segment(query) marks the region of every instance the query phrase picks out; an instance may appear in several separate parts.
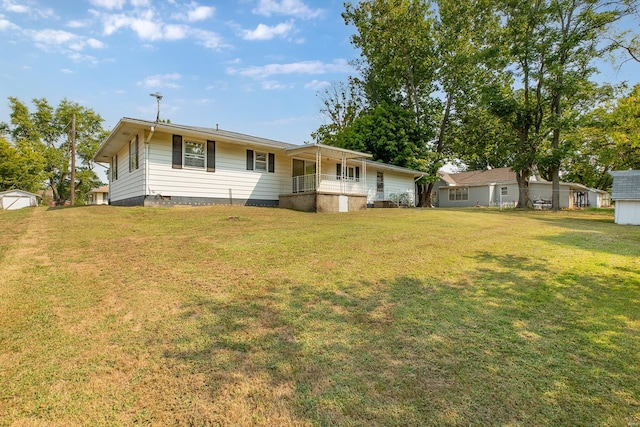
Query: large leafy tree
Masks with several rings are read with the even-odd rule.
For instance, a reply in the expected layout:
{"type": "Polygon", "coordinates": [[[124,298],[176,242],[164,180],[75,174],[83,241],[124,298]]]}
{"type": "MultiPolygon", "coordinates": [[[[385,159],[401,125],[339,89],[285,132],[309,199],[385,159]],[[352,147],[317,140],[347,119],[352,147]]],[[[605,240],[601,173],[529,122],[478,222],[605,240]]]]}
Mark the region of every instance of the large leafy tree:
{"type": "Polygon", "coordinates": [[[423,154],[416,142],[421,140],[421,129],[416,123],[413,115],[407,110],[395,104],[387,103],[382,103],[360,114],[350,125],[335,135],[333,145],[353,150],[370,153],[375,160],[404,167],[419,168],[424,160],[423,154]]]}
{"type": "Polygon", "coordinates": [[[22,139],[13,143],[0,136],[0,191],[12,189],[19,189],[31,192],[36,192],[42,188],[45,177],[43,170],[45,165],[45,160],[42,148],[36,144],[31,144],[30,141],[22,139]]]}
{"type": "Polygon", "coordinates": [[[93,170],[94,165],[91,159],[98,147],[100,140],[107,134],[102,127],[103,119],[91,109],[64,98],[55,109],[45,98],[32,100],[36,111],[30,112],[26,104],[14,97],[10,97],[11,119],[10,124],[3,125],[11,135],[13,145],[17,147],[30,147],[32,152],[37,153],[41,156],[41,173],[40,178],[45,180],[52,191],[55,203],[62,203],[70,199],[71,153],[71,129],[72,115],[76,117],[75,138],[79,165],[76,176],[76,200],[80,203],[86,201],[88,190],[102,184],[93,170]]]}
{"type": "Polygon", "coordinates": [[[559,209],[559,184],[561,163],[567,157],[567,143],[562,137],[563,132],[570,131],[577,121],[573,112],[575,104],[583,100],[593,97],[594,91],[588,89],[594,86],[589,80],[596,70],[592,64],[595,59],[603,56],[604,51],[616,46],[609,44],[602,47],[602,39],[611,32],[612,24],[632,13],[636,5],[634,1],[566,0],[551,0],[547,9],[548,23],[545,41],[548,49],[545,53],[546,72],[544,85],[550,101],[550,121],[549,126],[551,133],[550,143],[551,151],[550,173],[553,183],[553,192],[552,203],[553,209],[559,209]]]}
{"type": "Polygon", "coordinates": [[[603,104],[585,114],[581,119],[581,125],[567,134],[567,140],[571,145],[572,149],[570,155],[564,160],[562,167],[568,180],[582,183],[588,186],[605,190],[609,189],[611,185],[611,177],[608,172],[614,170],[640,169],[640,85],[636,85],[628,94],[618,99],[615,103],[603,104]]]}
{"type": "MultiPolygon", "coordinates": [[[[478,93],[472,82],[479,82],[479,76],[486,75],[483,68],[478,66],[483,60],[482,53],[486,44],[486,29],[497,22],[490,13],[489,2],[482,0],[464,2],[441,0],[433,4],[420,0],[369,0],[356,4],[346,3],[343,16],[347,24],[353,24],[356,30],[351,42],[361,51],[360,59],[356,61],[362,79],[351,79],[350,84],[360,84],[366,108],[361,109],[362,120],[352,122],[359,123],[347,132],[351,141],[355,140],[354,132],[368,130],[372,134],[359,136],[363,140],[371,140],[376,137],[375,129],[361,124],[379,120],[382,111],[400,117],[412,117],[411,131],[400,133],[395,138],[416,138],[407,145],[415,148],[411,156],[413,166],[426,172],[420,188],[421,206],[431,206],[431,194],[438,170],[446,160],[449,124],[454,113],[463,110],[478,93]],[[406,114],[399,114],[398,108],[406,109],[406,114]]],[[[389,144],[393,147],[405,143],[387,138],[376,144],[389,144]]],[[[322,137],[327,135],[325,126],[313,135],[322,137]]],[[[334,139],[325,137],[321,142],[334,143],[334,139]]],[[[333,129],[341,125],[335,120],[331,120],[333,129]]],[[[401,120],[403,129],[408,129],[407,122],[401,120]]],[[[345,105],[337,100],[332,105],[345,105]]]]}

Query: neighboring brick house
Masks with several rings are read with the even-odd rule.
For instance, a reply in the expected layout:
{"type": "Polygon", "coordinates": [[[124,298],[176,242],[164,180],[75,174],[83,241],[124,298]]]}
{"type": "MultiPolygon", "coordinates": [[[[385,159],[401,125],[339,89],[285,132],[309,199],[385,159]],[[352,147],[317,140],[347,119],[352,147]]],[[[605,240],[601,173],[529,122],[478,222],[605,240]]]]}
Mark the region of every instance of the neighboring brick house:
{"type": "Polygon", "coordinates": [[[609,173],[613,176],[612,199],[615,203],[615,223],[620,224],[640,225],[640,170],[629,170],[625,171],[613,171],[609,173]]]}

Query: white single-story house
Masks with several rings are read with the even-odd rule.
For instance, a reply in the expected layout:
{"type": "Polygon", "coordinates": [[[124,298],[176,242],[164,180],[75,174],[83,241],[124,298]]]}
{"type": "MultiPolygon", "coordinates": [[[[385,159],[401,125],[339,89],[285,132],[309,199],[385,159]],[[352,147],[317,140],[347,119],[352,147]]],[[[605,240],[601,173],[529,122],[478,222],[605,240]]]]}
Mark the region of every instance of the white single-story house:
{"type": "Polygon", "coordinates": [[[89,202],[90,205],[99,205],[108,204],[108,200],[109,186],[103,186],[90,190],[88,194],[90,199],[89,202]]]}
{"type": "MultiPolygon", "coordinates": [[[[440,180],[435,183],[434,189],[436,205],[440,207],[500,206],[511,207],[517,205],[519,194],[516,173],[509,168],[495,168],[487,170],[470,171],[455,173],[439,172],[440,180]]],[[[585,207],[589,205],[588,193],[590,189],[580,184],[560,182],[560,208],[585,207]]],[[[550,208],[552,196],[552,182],[544,180],[538,176],[531,176],[529,182],[529,193],[532,204],[536,208],[550,208]]]]}
{"type": "Polygon", "coordinates": [[[609,192],[599,189],[589,188],[588,193],[588,206],[596,208],[607,208],[611,207],[611,195],[609,192]]]}
{"type": "Polygon", "coordinates": [[[38,205],[37,199],[38,195],[28,192],[20,190],[8,190],[6,191],[0,192],[0,207],[5,210],[12,210],[19,209],[27,207],[34,207],[38,205]]]}
{"type": "Polygon", "coordinates": [[[609,173],[613,176],[612,194],[612,198],[615,203],[615,207],[614,222],[618,224],[640,225],[640,170],[629,170],[625,171],[613,171],[609,173]]]}
{"type": "Polygon", "coordinates": [[[233,204],[259,206],[276,206],[307,211],[338,212],[358,210],[373,206],[378,202],[400,203],[413,206],[415,202],[415,181],[424,174],[418,171],[371,161],[369,154],[318,144],[296,145],[218,129],[123,118],[101,144],[94,158],[96,162],[109,163],[109,203],[113,205],[138,205],[145,206],[181,204],[186,205],[233,204]]]}

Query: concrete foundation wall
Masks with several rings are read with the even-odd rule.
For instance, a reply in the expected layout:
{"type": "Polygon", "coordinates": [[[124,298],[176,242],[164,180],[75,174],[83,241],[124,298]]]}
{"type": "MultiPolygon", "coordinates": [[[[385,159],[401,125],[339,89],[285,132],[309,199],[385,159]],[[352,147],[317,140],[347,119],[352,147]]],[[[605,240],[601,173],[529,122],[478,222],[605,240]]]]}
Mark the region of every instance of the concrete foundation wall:
{"type": "Polygon", "coordinates": [[[340,212],[340,197],[348,197],[347,206],[348,211],[367,210],[367,195],[343,195],[326,193],[310,192],[308,193],[292,194],[280,195],[280,202],[279,207],[308,212],[340,212]]]}

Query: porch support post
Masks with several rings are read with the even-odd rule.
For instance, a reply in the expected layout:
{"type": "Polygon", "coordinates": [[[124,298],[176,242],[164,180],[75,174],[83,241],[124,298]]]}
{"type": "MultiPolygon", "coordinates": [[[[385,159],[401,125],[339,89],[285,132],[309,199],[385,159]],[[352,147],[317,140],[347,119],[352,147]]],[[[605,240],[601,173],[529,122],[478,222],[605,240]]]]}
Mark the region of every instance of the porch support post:
{"type": "Polygon", "coordinates": [[[316,179],[315,191],[319,190],[320,185],[321,169],[321,163],[322,157],[320,147],[318,147],[316,153],[316,179]]]}
{"type": "Polygon", "coordinates": [[[365,193],[367,192],[366,175],[367,177],[366,164],[366,158],[362,158],[361,160],[362,164],[362,172],[361,177],[362,187],[365,193]]]}
{"type": "Polygon", "coordinates": [[[341,171],[341,193],[344,194],[346,190],[345,187],[345,177],[348,175],[346,169],[346,157],[345,153],[342,153],[342,157],[341,162],[342,162],[341,171]]]}

